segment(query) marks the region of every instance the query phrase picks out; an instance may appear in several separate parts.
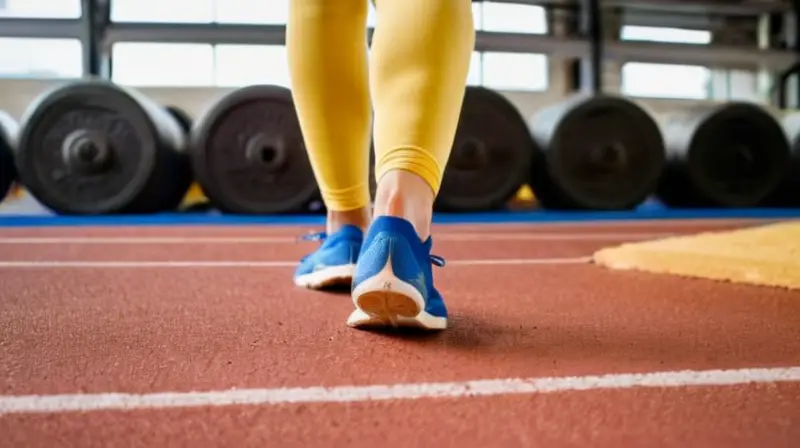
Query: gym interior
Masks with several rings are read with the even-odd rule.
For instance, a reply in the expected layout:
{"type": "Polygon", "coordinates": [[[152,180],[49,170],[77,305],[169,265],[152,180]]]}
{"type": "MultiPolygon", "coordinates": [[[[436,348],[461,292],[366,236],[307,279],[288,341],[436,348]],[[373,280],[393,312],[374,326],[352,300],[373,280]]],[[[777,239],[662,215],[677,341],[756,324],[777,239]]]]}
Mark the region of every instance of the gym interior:
{"type": "MultiPolygon", "coordinates": [[[[434,446],[694,446],[791,447],[800,439],[800,21],[800,2],[785,0],[497,0],[472,2],[476,36],[460,120],[434,213],[435,249],[448,263],[433,273],[451,311],[449,327],[443,332],[362,332],[343,325],[353,305],[348,291],[318,292],[295,287],[290,278],[299,260],[316,246],[298,237],[324,229],[326,211],[309,162],[292,99],[285,36],[290,0],[0,0],[0,437],[13,447],[202,446],[434,446]]],[[[380,15],[371,1],[366,33],[380,26],[380,15]]]]}

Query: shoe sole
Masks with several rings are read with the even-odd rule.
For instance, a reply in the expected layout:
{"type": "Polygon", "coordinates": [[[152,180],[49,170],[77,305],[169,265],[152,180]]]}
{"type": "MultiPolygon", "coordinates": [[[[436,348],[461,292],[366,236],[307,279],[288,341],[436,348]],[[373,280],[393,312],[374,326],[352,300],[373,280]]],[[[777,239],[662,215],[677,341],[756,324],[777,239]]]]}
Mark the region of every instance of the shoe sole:
{"type": "Polygon", "coordinates": [[[348,326],[354,328],[367,330],[372,329],[395,328],[403,328],[438,331],[446,329],[448,325],[447,318],[434,316],[424,311],[412,318],[398,317],[395,321],[385,320],[379,317],[371,316],[359,309],[352,312],[347,321],[348,326]]]}
{"type": "Polygon", "coordinates": [[[361,282],[352,292],[353,301],[357,309],[372,317],[388,322],[397,322],[402,318],[415,318],[424,310],[424,299],[419,291],[412,285],[396,277],[391,267],[391,263],[387,261],[386,266],[375,275],[361,282]]]}
{"type": "Polygon", "coordinates": [[[355,264],[328,267],[311,273],[295,277],[294,281],[295,285],[310,289],[319,289],[337,286],[350,286],[355,272],[355,264]]]}

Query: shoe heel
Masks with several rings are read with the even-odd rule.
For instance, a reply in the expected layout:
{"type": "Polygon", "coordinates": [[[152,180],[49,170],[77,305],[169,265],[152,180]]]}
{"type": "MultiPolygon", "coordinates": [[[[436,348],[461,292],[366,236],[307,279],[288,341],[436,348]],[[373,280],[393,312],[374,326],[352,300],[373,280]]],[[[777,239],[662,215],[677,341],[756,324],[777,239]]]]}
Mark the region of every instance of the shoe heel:
{"type": "Polygon", "coordinates": [[[411,318],[418,316],[424,307],[424,299],[418,290],[412,285],[397,278],[392,271],[390,262],[387,262],[387,266],[372,277],[361,282],[353,291],[353,300],[356,307],[368,315],[388,321],[396,321],[398,317],[411,318]]]}

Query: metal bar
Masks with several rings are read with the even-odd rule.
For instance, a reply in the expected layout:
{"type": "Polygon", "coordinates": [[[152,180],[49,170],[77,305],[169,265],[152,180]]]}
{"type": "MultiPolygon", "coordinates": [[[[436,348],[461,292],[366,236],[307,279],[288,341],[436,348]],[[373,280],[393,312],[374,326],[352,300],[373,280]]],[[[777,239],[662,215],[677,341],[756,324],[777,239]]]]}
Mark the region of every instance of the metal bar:
{"type": "Polygon", "coordinates": [[[84,31],[82,19],[42,19],[20,18],[0,18],[0,37],[29,38],[73,38],[80,39],[84,31]]]}
{"type": "Polygon", "coordinates": [[[633,10],[635,11],[624,11],[621,15],[623,25],[627,25],[651,27],[668,27],[701,30],[708,30],[718,28],[725,24],[721,18],[698,14],[681,14],[659,13],[657,14],[633,10]]]}
{"type": "Polygon", "coordinates": [[[95,43],[95,53],[98,58],[98,65],[99,71],[98,76],[107,79],[111,79],[111,50],[109,46],[105,45],[105,36],[111,23],[111,0],[93,0],[96,5],[96,10],[94,26],[97,33],[97,40],[95,43]]]}
{"type": "Polygon", "coordinates": [[[100,31],[95,23],[98,10],[96,0],[82,0],[81,4],[82,8],[82,14],[81,21],[83,25],[82,46],[82,62],[84,75],[88,75],[94,77],[100,75],[99,40],[100,31]]]}
{"type": "Polygon", "coordinates": [[[476,32],[475,50],[483,52],[539,53],[544,54],[554,54],[566,58],[579,58],[587,54],[589,50],[589,44],[584,40],[577,38],[568,38],[544,35],[486,32],[476,32]]]}
{"type": "Polygon", "coordinates": [[[756,16],[768,12],[784,12],[790,10],[790,6],[782,2],[765,2],[757,4],[737,4],[732,2],[728,3],[717,1],[676,1],[654,0],[643,1],[619,0],[603,0],[603,7],[621,7],[630,10],[700,14],[706,14],[716,16],[756,16]]]}
{"type": "Polygon", "coordinates": [[[603,80],[602,70],[604,39],[602,19],[599,4],[599,0],[582,0],[580,15],[580,24],[581,34],[589,41],[589,57],[581,59],[580,84],[582,89],[595,94],[600,94],[603,89],[603,80]]]}
{"type": "MultiPolygon", "coordinates": [[[[761,67],[774,71],[783,70],[798,61],[800,57],[792,51],[772,50],[761,50],[753,47],[640,42],[618,42],[608,41],[605,46],[603,58],[621,63],[635,61],[698,65],[720,68],[754,69],[761,67]]],[[[107,30],[104,43],[109,46],[119,41],[234,44],[285,45],[285,26],[281,25],[180,24],[136,23],[112,23],[107,30]]],[[[549,54],[568,59],[580,59],[590,56],[590,44],[584,39],[529,34],[477,32],[475,50],[482,51],[549,54]]]]}
{"type": "Polygon", "coordinates": [[[158,23],[111,23],[106,31],[106,40],[111,43],[123,41],[146,42],[168,42],[226,44],[244,44],[285,45],[285,25],[215,24],[180,24],[158,23]]]}
{"type": "Polygon", "coordinates": [[[773,71],[780,71],[795,64],[800,58],[795,54],[789,51],[775,50],[762,50],[750,47],[725,45],[669,44],[648,42],[613,42],[606,45],[605,59],[621,62],[628,62],[633,61],[698,65],[714,68],[724,68],[750,70],[761,68],[773,71]]]}

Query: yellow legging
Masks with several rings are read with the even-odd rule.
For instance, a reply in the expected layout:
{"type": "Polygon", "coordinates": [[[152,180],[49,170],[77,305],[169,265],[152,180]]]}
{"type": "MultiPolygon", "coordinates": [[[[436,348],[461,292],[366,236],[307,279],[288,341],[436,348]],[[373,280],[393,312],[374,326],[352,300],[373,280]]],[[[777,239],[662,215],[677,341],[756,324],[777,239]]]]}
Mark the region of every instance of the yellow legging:
{"type": "Polygon", "coordinates": [[[293,95],[310,160],[326,206],[331,211],[345,211],[369,206],[369,149],[372,126],[374,120],[375,175],[377,179],[390,170],[406,170],[421,176],[437,194],[453,141],[461,108],[475,35],[470,0],[376,0],[378,23],[373,37],[369,59],[366,28],[368,0],[291,0],[286,39],[293,95]]]}

